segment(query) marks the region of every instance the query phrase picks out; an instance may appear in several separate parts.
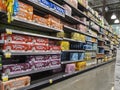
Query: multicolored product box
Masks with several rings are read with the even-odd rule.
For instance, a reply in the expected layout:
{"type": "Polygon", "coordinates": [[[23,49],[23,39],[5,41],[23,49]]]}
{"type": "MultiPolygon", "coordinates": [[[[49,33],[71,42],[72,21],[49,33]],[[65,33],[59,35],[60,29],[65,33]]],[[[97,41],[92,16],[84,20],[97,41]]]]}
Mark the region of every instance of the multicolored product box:
{"type": "Polygon", "coordinates": [[[58,67],[61,67],[61,55],[57,54],[58,55],[47,55],[33,56],[27,56],[27,59],[25,63],[14,64],[4,65],[3,66],[2,70],[3,74],[8,75],[19,74],[20,73],[29,72],[34,70],[34,71],[38,70],[42,70],[41,71],[46,69],[58,67]]]}
{"type": "Polygon", "coordinates": [[[23,77],[17,78],[9,80],[10,81],[2,82],[1,80],[0,85],[0,90],[15,90],[20,88],[25,87],[30,85],[31,79],[29,76],[25,76],[23,77]]]}

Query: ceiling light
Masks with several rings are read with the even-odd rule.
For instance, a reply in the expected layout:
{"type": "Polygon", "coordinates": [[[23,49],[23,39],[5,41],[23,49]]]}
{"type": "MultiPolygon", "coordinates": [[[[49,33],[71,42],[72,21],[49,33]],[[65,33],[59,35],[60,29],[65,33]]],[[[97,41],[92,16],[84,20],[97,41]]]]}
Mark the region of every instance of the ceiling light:
{"type": "Polygon", "coordinates": [[[113,22],[115,23],[119,23],[119,20],[117,19],[113,22]]]}
{"type": "Polygon", "coordinates": [[[116,19],[116,15],[114,14],[112,14],[111,19],[116,19]]]}

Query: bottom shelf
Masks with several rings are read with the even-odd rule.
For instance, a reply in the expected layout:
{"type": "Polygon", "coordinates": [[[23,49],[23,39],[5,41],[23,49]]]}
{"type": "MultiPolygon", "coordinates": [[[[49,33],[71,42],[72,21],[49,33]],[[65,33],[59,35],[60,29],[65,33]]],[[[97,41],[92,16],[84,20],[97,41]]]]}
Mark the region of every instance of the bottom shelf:
{"type": "Polygon", "coordinates": [[[31,85],[20,89],[16,89],[19,90],[31,90],[29,89],[33,90],[33,88],[39,87],[44,85],[47,84],[51,84],[51,83],[61,79],[63,79],[76,75],[90,70],[101,66],[111,62],[115,60],[117,58],[113,58],[113,59],[106,62],[100,63],[102,64],[98,64],[91,66],[90,66],[82,70],[74,72],[74,73],[67,74],[63,73],[56,74],[45,78],[41,79],[31,82],[31,85]]]}

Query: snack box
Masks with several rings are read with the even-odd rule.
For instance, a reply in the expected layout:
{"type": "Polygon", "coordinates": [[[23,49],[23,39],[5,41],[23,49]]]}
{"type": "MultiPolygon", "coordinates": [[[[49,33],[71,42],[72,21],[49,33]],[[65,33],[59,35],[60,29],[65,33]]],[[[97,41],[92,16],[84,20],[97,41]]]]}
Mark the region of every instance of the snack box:
{"type": "Polygon", "coordinates": [[[14,79],[4,82],[0,82],[0,90],[15,90],[20,88],[25,87],[30,85],[31,79],[29,76],[26,76],[22,77],[14,79]]]}
{"type": "Polygon", "coordinates": [[[19,1],[18,3],[19,7],[19,11],[21,9],[25,11],[26,12],[30,12],[28,13],[33,14],[33,7],[29,5],[19,1]]]}
{"type": "Polygon", "coordinates": [[[7,65],[3,65],[3,73],[7,74],[8,75],[20,73],[25,72],[31,71],[31,65],[28,63],[23,63],[19,64],[15,64],[7,65]]]}
{"type": "Polygon", "coordinates": [[[49,67],[54,67],[61,66],[61,56],[59,55],[51,55],[51,59],[50,63],[51,61],[51,66],[49,67]]]}
{"type": "Polygon", "coordinates": [[[65,73],[71,73],[75,72],[75,64],[67,64],[65,68],[65,73]]]}
{"type": "Polygon", "coordinates": [[[3,3],[3,0],[0,0],[0,10],[6,11],[7,8],[5,3],[3,3]]]}
{"type": "Polygon", "coordinates": [[[34,52],[47,51],[48,50],[48,46],[44,45],[34,44],[35,45],[31,45],[31,47],[33,51],[34,52]]]}
{"type": "Polygon", "coordinates": [[[44,45],[48,45],[49,40],[46,38],[41,38],[35,37],[34,40],[35,44],[44,45]]]}
{"type": "Polygon", "coordinates": [[[61,47],[59,46],[49,46],[49,50],[54,51],[61,51],[61,47]]]}
{"type": "Polygon", "coordinates": [[[33,22],[43,25],[47,25],[45,26],[49,25],[48,20],[45,18],[34,14],[33,17],[33,22]]]}
{"type": "Polygon", "coordinates": [[[14,42],[27,43],[29,42],[32,43],[32,37],[23,35],[15,34],[7,34],[3,33],[2,35],[1,33],[1,39],[7,41],[5,42],[10,42],[14,43],[14,42]]]}
{"type": "Polygon", "coordinates": [[[30,13],[28,12],[24,12],[26,11],[20,9],[18,13],[17,13],[15,17],[23,20],[27,20],[32,21],[33,17],[34,16],[30,13]]]}
{"type": "Polygon", "coordinates": [[[14,43],[5,43],[3,46],[3,51],[6,52],[28,52],[26,51],[31,50],[32,52],[32,47],[31,49],[29,44],[24,44],[20,43],[22,44],[14,43]]]}

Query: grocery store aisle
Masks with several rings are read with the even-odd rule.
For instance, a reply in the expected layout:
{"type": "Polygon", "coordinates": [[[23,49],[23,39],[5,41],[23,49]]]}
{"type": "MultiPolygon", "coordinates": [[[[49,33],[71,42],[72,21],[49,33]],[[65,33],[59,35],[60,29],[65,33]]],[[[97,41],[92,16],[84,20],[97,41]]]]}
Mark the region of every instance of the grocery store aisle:
{"type": "Polygon", "coordinates": [[[114,62],[107,64],[96,69],[94,69],[85,73],[79,75],[63,81],[50,86],[43,89],[41,90],[111,90],[113,89],[114,73],[115,62],[114,62]]]}

